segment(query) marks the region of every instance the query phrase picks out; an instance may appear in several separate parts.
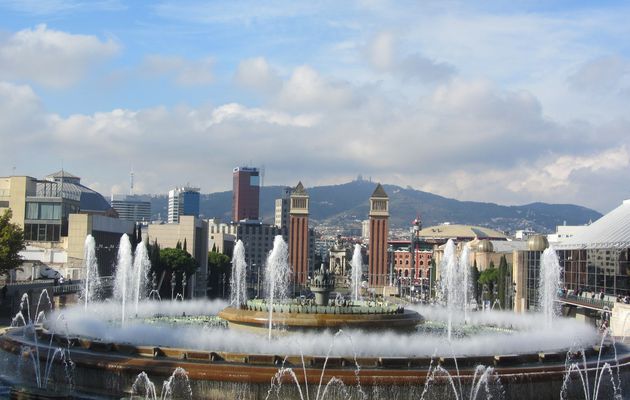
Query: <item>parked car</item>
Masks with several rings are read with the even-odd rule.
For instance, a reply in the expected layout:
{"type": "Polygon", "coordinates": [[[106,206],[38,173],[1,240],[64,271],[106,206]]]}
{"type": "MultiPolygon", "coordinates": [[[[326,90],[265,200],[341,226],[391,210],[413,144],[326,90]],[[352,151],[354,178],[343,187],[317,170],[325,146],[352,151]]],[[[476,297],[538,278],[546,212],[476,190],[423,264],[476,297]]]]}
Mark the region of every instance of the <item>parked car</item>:
{"type": "Polygon", "coordinates": [[[45,268],[40,270],[40,278],[45,279],[57,279],[61,280],[62,276],[60,272],[56,270],[49,267],[45,267],[45,268]]]}

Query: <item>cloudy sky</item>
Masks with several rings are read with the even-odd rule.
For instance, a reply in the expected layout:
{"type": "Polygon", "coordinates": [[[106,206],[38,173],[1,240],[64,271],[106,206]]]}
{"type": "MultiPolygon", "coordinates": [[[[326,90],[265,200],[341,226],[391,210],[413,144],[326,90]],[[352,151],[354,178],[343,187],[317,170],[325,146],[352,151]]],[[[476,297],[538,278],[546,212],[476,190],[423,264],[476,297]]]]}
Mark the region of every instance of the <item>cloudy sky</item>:
{"type": "Polygon", "coordinates": [[[308,186],[348,182],[359,174],[377,181],[408,186],[458,199],[523,204],[535,201],[581,204],[606,213],[630,195],[630,8],[621,1],[391,1],[169,1],[143,2],[56,0],[0,0],[0,177],[13,174],[40,177],[62,168],[82,177],[84,183],[105,194],[129,192],[129,171],[135,171],[135,193],[165,193],[168,189],[188,183],[199,186],[204,193],[231,189],[231,169],[239,164],[265,167],[264,184],[294,184],[300,179],[308,186]]]}

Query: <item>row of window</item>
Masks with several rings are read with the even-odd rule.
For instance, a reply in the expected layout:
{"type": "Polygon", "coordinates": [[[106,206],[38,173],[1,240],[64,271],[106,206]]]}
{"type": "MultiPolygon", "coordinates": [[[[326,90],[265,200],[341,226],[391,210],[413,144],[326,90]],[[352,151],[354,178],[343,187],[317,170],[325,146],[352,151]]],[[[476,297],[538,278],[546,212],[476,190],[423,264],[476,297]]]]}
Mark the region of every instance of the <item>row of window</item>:
{"type": "Polygon", "coordinates": [[[57,224],[24,224],[24,237],[26,241],[59,241],[61,234],[61,225],[57,224]]]}

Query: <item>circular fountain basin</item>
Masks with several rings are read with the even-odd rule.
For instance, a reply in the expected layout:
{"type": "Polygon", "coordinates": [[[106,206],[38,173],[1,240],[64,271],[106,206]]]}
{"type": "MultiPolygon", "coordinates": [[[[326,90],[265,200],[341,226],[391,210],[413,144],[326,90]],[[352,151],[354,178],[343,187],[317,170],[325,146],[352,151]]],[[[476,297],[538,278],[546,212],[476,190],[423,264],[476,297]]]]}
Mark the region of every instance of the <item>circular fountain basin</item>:
{"type": "MultiPolygon", "coordinates": [[[[271,310],[272,325],[287,331],[312,330],[368,329],[375,330],[413,331],[418,324],[423,322],[422,316],[416,311],[408,310],[396,305],[385,304],[379,305],[366,302],[345,306],[331,305],[327,306],[307,305],[289,301],[284,303],[274,303],[271,310]]],[[[227,307],[217,315],[228,322],[230,328],[234,328],[260,331],[269,329],[269,307],[265,302],[258,300],[248,302],[240,308],[234,307],[227,307]]]]}
{"type": "MultiPolygon", "coordinates": [[[[89,393],[99,398],[130,397],[133,384],[140,373],[145,372],[159,387],[179,366],[187,371],[194,399],[217,399],[221,398],[266,399],[274,381],[273,397],[292,399],[308,398],[304,392],[308,390],[312,399],[328,385],[344,388],[353,398],[378,399],[398,398],[443,399],[465,398],[482,381],[489,385],[495,399],[558,399],[563,389],[569,398],[579,399],[583,390],[577,372],[570,376],[568,388],[562,389],[568,365],[575,365],[589,378],[591,394],[597,373],[604,383],[598,398],[610,398],[610,370],[614,381],[621,383],[623,395],[630,392],[630,353],[625,345],[601,340],[597,332],[576,321],[560,319],[551,330],[540,325],[542,320],[534,315],[517,316],[512,313],[491,312],[469,315],[469,325],[486,327],[482,329],[458,328],[461,333],[448,343],[440,331],[445,321],[443,308],[421,308],[413,309],[428,320],[412,332],[373,332],[369,329],[344,329],[343,333],[335,333],[331,330],[305,330],[271,339],[240,330],[230,330],[201,315],[218,315],[226,303],[198,302],[150,302],[139,306],[138,316],[127,320],[123,326],[115,319],[119,312],[114,304],[95,305],[86,312],[79,307],[62,311],[64,319],[51,315],[44,329],[13,328],[0,338],[0,371],[17,372],[23,386],[33,381],[32,358],[39,360],[42,372],[54,349],[65,348],[74,365],[72,384],[66,383],[66,374],[60,359],[53,360],[50,392],[89,393]],[[183,318],[197,321],[197,325],[178,322],[183,318]],[[582,337],[578,347],[572,345],[582,337]]],[[[339,393],[330,392],[322,398],[348,398],[339,393]]],[[[466,325],[454,317],[455,326],[466,325]]],[[[485,387],[476,399],[484,399],[485,387]]]]}

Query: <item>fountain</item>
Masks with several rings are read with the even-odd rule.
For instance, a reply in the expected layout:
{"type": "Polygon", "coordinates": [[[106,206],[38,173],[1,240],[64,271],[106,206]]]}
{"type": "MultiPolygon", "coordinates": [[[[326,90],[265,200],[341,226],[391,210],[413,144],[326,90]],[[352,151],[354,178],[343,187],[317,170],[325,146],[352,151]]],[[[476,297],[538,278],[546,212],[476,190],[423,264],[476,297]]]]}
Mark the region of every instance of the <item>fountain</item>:
{"type": "Polygon", "coordinates": [[[544,316],[547,327],[551,327],[554,319],[558,314],[558,304],[556,301],[560,289],[561,275],[561,268],[555,250],[551,246],[545,249],[541,257],[540,274],[538,289],[538,306],[539,310],[544,316]]]}
{"type": "Polygon", "coordinates": [[[352,300],[356,301],[360,300],[361,296],[360,289],[361,291],[362,271],[362,256],[361,247],[359,244],[355,244],[354,249],[353,256],[351,260],[351,268],[352,266],[351,274],[351,278],[352,300]]]}
{"type": "Polygon", "coordinates": [[[458,258],[456,254],[456,246],[452,239],[449,239],[445,245],[443,261],[440,266],[442,281],[441,289],[442,299],[446,304],[448,319],[448,327],[447,338],[451,341],[452,335],[453,314],[461,310],[464,314],[464,321],[467,321],[467,316],[470,306],[470,296],[469,292],[471,287],[470,276],[470,268],[468,263],[469,253],[469,249],[467,245],[463,245],[462,255],[458,258]]]}
{"type": "Polygon", "coordinates": [[[265,271],[266,300],[250,300],[238,307],[228,307],[220,312],[219,316],[228,322],[230,327],[251,330],[266,329],[268,340],[272,338],[274,322],[285,331],[298,330],[315,330],[355,328],[402,330],[410,330],[423,321],[417,312],[405,309],[399,305],[384,302],[344,301],[339,304],[329,305],[330,292],[335,288],[334,274],[322,268],[316,272],[310,284],[310,290],[315,296],[314,300],[287,298],[288,286],[291,275],[287,260],[288,247],[280,235],[274,239],[274,247],[268,258],[265,271]]]}
{"type": "Polygon", "coordinates": [[[126,304],[133,282],[133,277],[131,273],[132,267],[132,255],[131,244],[128,236],[125,233],[121,238],[118,251],[114,285],[114,299],[121,303],[121,316],[120,320],[123,326],[125,322],[126,304]]]}
{"type": "Polygon", "coordinates": [[[98,269],[95,251],[95,241],[92,235],[87,235],[84,246],[84,254],[86,274],[83,293],[82,293],[85,304],[85,308],[87,309],[89,303],[97,299],[98,287],[98,269]]]}
{"type": "Polygon", "coordinates": [[[245,261],[245,249],[242,241],[238,240],[233,250],[232,269],[230,280],[231,291],[230,292],[230,302],[233,306],[238,307],[247,301],[246,272],[247,265],[245,261]]]}
{"type": "Polygon", "coordinates": [[[133,279],[132,286],[134,290],[133,296],[135,313],[137,314],[139,301],[143,299],[146,294],[149,281],[150,268],[151,264],[149,260],[147,248],[145,242],[143,241],[137,244],[133,264],[133,279]]]}
{"type": "MultiPolygon", "coordinates": [[[[268,397],[304,399],[342,398],[363,399],[407,398],[426,399],[529,399],[584,398],[590,400],[607,398],[620,399],[630,391],[630,352],[625,345],[601,336],[596,329],[574,320],[556,317],[551,328],[546,323],[546,316],[539,313],[516,314],[503,311],[470,312],[465,309],[467,294],[457,295],[456,277],[452,277],[445,290],[446,306],[391,304],[381,299],[358,300],[333,295],[335,286],[332,274],[323,268],[316,271],[309,284],[316,298],[288,298],[285,291],[291,276],[286,273],[286,244],[277,238],[275,247],[268,259],[267,299],[243,300],[241,304],[205,300],[161,301],[139,298],[135,315],[127,315],[122,323],[123,301],[94,301],[50,313],[44,318],[22,318],[19,324],[0,336],[0,371],[6,374],[16,373],[11,378],[15,385],[36,386],[31,375],[21,375],[25,358],[41,363],[41,382],[47,381],[50,395],[57,393],[96,398],[127,397],[133,394],[157,398],[156,382],[172,382],[162,390],[162,398],[173,386],[182,387],[183,397],[264,399],[268,397]],[[71,384],[63,368],[47,368],[44,363],[63,365],[60,355],[53,356],[57,348],[67,349],[64,357],[74,365],[71,384]],[[269,336],[269,325],[272,320],[273,335],[269,336]]],[[[138,276],[123,237],[119,259],[128,266],[133,276],[138,276]]],[[[455,269],[466,266],[452,257],[447,264],[455,269]]]]}

